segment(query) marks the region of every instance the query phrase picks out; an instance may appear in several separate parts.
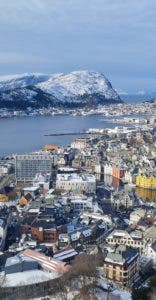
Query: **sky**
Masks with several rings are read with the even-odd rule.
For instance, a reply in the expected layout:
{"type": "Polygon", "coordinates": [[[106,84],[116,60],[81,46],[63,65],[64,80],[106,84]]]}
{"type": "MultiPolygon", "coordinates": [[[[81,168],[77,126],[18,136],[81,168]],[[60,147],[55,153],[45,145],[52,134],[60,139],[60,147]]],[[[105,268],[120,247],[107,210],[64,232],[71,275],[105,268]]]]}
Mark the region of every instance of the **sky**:
{"type": "Polygon", "coordinates": [[[156,0],[0,0],[0,74],[3,75],[30,72],[52,73],[67,72],[84,69],[93,70],[101,72],[109,79],[115,88],[130,92],[146,90],[151,91],[156,91],[156,0]]]}

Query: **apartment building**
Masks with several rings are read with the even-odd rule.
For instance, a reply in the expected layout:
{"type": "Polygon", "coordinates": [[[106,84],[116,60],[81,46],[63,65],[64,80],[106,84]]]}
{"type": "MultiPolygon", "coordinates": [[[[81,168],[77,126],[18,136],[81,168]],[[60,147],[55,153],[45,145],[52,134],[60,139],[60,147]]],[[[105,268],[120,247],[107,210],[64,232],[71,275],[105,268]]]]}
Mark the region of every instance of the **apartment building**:
{"type": "Polygon", "coordinates": [[[123,286],[131,287],[138,276],[139,274],[139,254],[137,250],[123,245],[121,245],[116,248],[114,248],[114,252],[108,252],[104,261],[104,276],[108,279],[112,280],[122,285],[123,286]]]}

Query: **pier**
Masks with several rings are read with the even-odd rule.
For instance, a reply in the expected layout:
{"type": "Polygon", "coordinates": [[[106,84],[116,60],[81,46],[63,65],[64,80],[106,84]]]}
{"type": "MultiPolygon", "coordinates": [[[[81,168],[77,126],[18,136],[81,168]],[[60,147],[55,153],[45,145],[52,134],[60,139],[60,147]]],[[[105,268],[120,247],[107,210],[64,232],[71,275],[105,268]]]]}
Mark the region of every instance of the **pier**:
{"type": "Polygon", "coordinates": [[[68,136],[72,135],[70,136],[81,135],[104,135],[104,132],[97,131],[83,130],[84,131],[76,132],[68,132],[60,133],[62,132],[58,133],[54,133],[46,134],[43,136],[68,136]]]}
{"type": "Polygon", "coordinates": [[[81,131],[79,132],[70,132],[64,133],[66,132],[62,133],[53,133],[43,135],[45,136],[62,136],[77,135],[84,135],[88,134],[86,135],[91,134],[93,133],[86,131],[81,131]]]}

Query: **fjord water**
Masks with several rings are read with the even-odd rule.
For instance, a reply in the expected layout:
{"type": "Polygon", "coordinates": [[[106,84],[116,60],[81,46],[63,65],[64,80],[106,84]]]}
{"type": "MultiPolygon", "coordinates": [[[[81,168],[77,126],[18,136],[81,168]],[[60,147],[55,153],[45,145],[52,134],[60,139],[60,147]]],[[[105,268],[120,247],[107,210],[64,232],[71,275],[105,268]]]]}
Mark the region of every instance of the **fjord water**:
{"type": "Polygon", "coordinates": [[[49,136],[43,136],[46,134],[55,133],[74,132],[78,132],[82,130],[86,130],[90,128],[104,128],[108,127],[111,128],[116,125],[110,121],[105,121],[103,117],[99,115],[85,116],[59,115],[54,116],[35,116],[31,117],[9,118],[0,120],[0,135],[1,139],[0,144],[0,156],[8,155],[14,153],[23,153],[38,150],[42,148],[46,144],[54,144],[62,146],[68,145],[76,136],[59,136],[55,137],[49,136]]]}

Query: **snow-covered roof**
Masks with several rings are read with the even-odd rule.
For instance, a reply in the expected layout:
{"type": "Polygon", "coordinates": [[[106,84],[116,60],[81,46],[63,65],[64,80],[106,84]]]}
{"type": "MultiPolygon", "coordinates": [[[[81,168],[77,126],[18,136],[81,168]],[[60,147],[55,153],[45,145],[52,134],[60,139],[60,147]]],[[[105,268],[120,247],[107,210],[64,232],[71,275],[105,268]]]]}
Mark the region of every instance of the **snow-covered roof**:
{"type": "Polygon", "coordinates": [[[63,261],[65,259],[70,258],[78,254],[77,250],[76,252],[75,249],[71,248],[73,249],[68,249],[55,254],[54,254],[53,258],[59,260],[59,261],[63,261]]]}
{"type": "Polygon", "coordinates": [[[57,273],[53,273],[45,272],[41,270],[34,270],[32,271],[19,272],[17,273],[7,274],[3,283],[3,287],[13,287],[29,285],[30,283],[33,284],[50,280],[55,278],[58,277],[57,273]]]}

